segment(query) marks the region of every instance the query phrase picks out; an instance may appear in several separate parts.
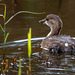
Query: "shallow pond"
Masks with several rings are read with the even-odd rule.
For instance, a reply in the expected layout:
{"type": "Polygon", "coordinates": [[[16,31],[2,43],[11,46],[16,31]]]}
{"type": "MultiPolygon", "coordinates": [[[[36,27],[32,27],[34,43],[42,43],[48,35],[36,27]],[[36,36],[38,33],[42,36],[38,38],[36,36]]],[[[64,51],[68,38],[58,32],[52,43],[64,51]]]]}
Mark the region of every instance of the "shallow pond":
{"type": "MultiPolygon", "coordinates": [[[[21,55],[22,67],[22,75],[26,75],[29,65],[28,53],[27,42],[27,38],[28,30],[31,26],[32,30],[32,49],[31,66],[31,74],[34,75],[74,75],[75,73],[75,54],[70,54],[66,53],[62,54],[44,54],[41,53],[41,57],[39,54],[39,45],[44,38],[48,33],[50,30],[47,26],[39,23],[39,20],[44,19],[47,14],[51,14],[51,13],[59,15],[63,21],[64,26],[63,27],[61,34],[64,34],[69,35],[75,37],[75,0],[10,0],[0,0],[0,2],[2,2],[6,4],[7,6],[7,16],[6,20],[8,19],[14,14],[19,11],[23,10],[23,11],[25,10],[37,12],[46,12],[46,13],[41,15],[25,14],[20,14],[18,15],[14,18],[8,23],[6,28],[6,32],[9,32],[10,34],[7,40],[5,54],[6,52],[6,58],[8,59],[9,63],[8,69],[6,73],[4,74],[9,75],[18,75],[18,67],[14,68],[13,67],[12,65],[13,61],[13,57],[18,59],[16,61],[18,64],[19,62],[19,58],[21,55]]],[[[3,50],[3,33],[0,28],[0,50],[3,50]]],[[[1,24],[3,24],[3,20],[0,16],[0,20],[1,24]]],[[[2,60],[2,56],[0,52],[0,64],[2,60]]],[[[3,13],[3,8],[4,7],[0,8],[0,12],[3,13]]],[[[0,66],[1,68],[1,63],[0,66]]]]}

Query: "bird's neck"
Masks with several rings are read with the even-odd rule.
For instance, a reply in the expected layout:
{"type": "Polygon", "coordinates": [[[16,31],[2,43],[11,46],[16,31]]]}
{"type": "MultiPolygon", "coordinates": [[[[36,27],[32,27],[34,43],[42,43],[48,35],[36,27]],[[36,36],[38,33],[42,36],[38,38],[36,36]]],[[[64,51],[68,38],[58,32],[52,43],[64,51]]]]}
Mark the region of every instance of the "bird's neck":
{"type": "Polygon", "coordinates": [[[50,27],[51,30],[47,36],[47,37],[52,36],[59,35],[61,31],[62,27],[62,25],[56,24],[58,25],[54,25],[54,27],[50,27]]]}

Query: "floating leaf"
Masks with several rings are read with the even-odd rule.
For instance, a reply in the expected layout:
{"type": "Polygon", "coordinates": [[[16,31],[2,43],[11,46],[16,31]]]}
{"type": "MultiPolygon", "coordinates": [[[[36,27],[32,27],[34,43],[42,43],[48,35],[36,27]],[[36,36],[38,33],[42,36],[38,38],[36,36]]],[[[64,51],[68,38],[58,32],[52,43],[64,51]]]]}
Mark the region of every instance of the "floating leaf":
{"type": "Polygon", "coordinates": [[[3,32],[5,32],[2,26],[0,25],[1,28],[3,32]]]}
{"type": "Polygon", "coordinates": [[[27,11],[20,11],[18,12],[9,18],[5,24],[6,26],[7,22],[8,24],[10,20],[11,20],[17,15],[21,13],[25,13],[36,14],[44,14],[46,12],[39,13],[27,11]]]}
{"type": "Polygon", "coordinates": [[[19,59],[19,71],[18,75],[21,75],[21,59],[19,59]]]}
{"type": "Polygon", "coordinates": [[[31,53],[31,28],[29,29],[28,38],[28,56],[30,59],[31,53]]]}

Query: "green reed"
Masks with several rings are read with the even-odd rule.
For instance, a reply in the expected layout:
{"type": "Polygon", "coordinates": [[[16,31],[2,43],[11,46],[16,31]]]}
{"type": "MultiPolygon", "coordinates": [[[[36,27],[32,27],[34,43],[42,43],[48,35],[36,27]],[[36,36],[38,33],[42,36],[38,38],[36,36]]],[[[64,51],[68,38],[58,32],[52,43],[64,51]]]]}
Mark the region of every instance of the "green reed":
{"type": "Polygon", "coordinates": [[[46,12],[39,13],[28,11],[20,11],[18,12],[12,16],[6,21],[5,26],[8,22],[9,24],[9,20],[10,21],[17,15],[21,13],[25,13],[34,14],[44,14],[46,12]]]}
{"type": "Polygon", "coordinates": [[[4,34],[4,50],[5,48],[6,40],[7,40],[9,33],[6,33],[6,26],[5,22],[6,18],[6,5],[2,3],[0,5],[3,5],[4,7],[4,13],[2,17],[3,17],[4,21],[4,26],[3,28],[0,23],[0,26],[4,34]]]}
{"type": "MultiPolygon", "coordinates": [[[[28,74],[31,75],[31,60],[30,62],[31,54],[31,29],[30,27],[28,34],[28,51],[29,63],[29,70],[28,74]]],[[[18,75],[21,75],[21,57],[19,60],[19,68],[18,75]]]]}
{"type": "Polygon", "coordinates": [[[28,38],[28,56],[30,59],[31,55],[31,28],[29,29],[28,38]]]}
{"type": "MultiPolygon", "coordinates": [[[[1,17],[3,17],[4,20],[3,24],[4,23],[4,26],[3,26],[0,24],[0,27],[3,32],[4,35],[4,51],[1,51],[3,55],[3,62],[5,60],[5,53],[4,52],[5,52],[5,45],[6,45],[6,42],[9,35],[9,33],[6,33],[6,26],[17,15],[22,13],[29,13],[29,14],[44,14],[45,12],[42,12],[42,13],[31,12],[31,11],[20,11],[18,12],[9,18],[6,22],[6,4],[1,3],[0,5],[4,6],[4,12],[3,15],[2,14],[0,14],[1,17]]],[[[28,33],[28,57],[29,57],[29,75],[30,75],[31,72],[31,61],[30,61],[30,57],[31,57],[31,28],[29,29],[29,33],[28,33]]],[[[21,59],[19,60],[19,72],[18,75],[21,75],[21,59]]],[[[2,67],[3,68],[3,67],[2,67]]],[[[4,69],[3,70],[4,70],[4,69]]]]}
{"type": "Polygon", "coordinates": [[[31,46],[31,28],[29,29],[28,38],[28,51],[29,63],[29,75],[31,75],[31,59],[30,61],[31,55],[31,51],[32,53],[31,46]]]}
{"type": "Polygon", "coordinates": [[[8,37],[9,33],[6,33],[6,25],[17,15],[21,13],[25,13],[34,14],[44,14],[46,12],[39,13],[28,11],[20,11],[15,14],[12,16],[6,21],[6,4],[1,3],[0,5],[3,5],[5,7],[4,10],[4,14],[2,15],[1,13],[2,18],[3,16],[4,22],[4,27],[1,26],[1,24],[0,24],[0,28],[1,28],[4,34],[4,49],[5,47],[6,41],[8,37]]]}
{"type": "Polygon", "coordinates": [[[19,60],[19,68],[18,75],[21,75],[21,57],[19,60]]]}

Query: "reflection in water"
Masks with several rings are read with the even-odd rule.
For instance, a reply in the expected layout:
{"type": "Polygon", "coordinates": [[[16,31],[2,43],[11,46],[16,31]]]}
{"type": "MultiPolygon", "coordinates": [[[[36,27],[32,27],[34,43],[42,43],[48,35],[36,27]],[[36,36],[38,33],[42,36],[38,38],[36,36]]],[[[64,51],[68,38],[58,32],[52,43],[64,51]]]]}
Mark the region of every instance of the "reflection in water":
{"type": "MultiPolygon", "coordinates": [[[[27,44],[28,43],[28,39],[23,39],[21,40],[14,41],[8,42],[7,42],[5,47],[12,47],[19,46],[23,46],[27,44]]],[[[39,37],[37,38],[33,38],[31,39],[32,43],[43,39],[46,37],[39,37]]],[[[0,45],[0,48],[3,48],[4,47],[2,42],[0,45]]]]}
{"type": "Polygon", "coordinates": [[[12,4],[15,5],[17,4],[17,0],[12,0],[12,4]]]}
{"type": "Polygon", "coordinates": [[[59,14],[61,9],[62,4],[62,0],[59,0],[58,11],[59,14]]]}
{"type": "MultiPolygon", "coordinates": [[[[73,65],[73,62],[75,60],[75,56],[70,54],[64,53],[64,54],[50,54],[51,53],[43,54],[42,57],[40,59],[38,58],[37,61],[36,61],[36,59],[35,60],[36,62],[40,62],[41,64],[37,66],[38,69],[41,68],[41,71],[42,69],[44,70],[42,72],[38,72],[38,74],[64,74],[67,75],[70,72],[72,74],[73,72],[75,72],[75,70],[72,69],[75,68],[75,66],[73,65]],[[74,58],[73,60],[72,58],[74,58]],[[47,59],[48,58],[48,59],[47,59]],[[44,72],[45,71],[45,72],[44,72]]],[[[35,57],[34,57],[35,58],[35,57]]]]}
{"type": "MultiPolygon", "coordinates": [[[[27,44],[28,40],[29,39],[21,39],[23,40],[19,40],[8,42],[6,42],[6,46],[4,47],[11,47],[19,46],[23,46],[27,44]]],[[[36,38],[31,38],[32,43],[35,42],[39,42],[37,41],[42,40],[46,37],[40,37],[36,38]]],[[[3,46],[4,48],[3,43],[0,43],[0,48],[3,48],[3,46]]],[[[75,39],[75,37],[72,38],[75,39]]]]}
{"type": "MultiPolygon", "coordinates": [[[[53,74],[57,74],[62,75],[63,74],[67,75],[68,73],[73,74],[75,71],[74,69],[75,67],[74,63],[75,59],[75,55],[73,54],[64,53],[62,54],[63,53],[59,54],[45,53],[42,52],[40,56],[39,53],[39,44],[40,42],[38,41],[45,38],[43,37],[44,38],[40,37],[42,38],[35,38],[34,40],[32,37],[32,42],[33,40],[32,45],[32,53],[33,51],[31,61],[32,73],[31,71],[32,75],[36,75],[34,74],[38,75],[53,74]],[[39,39],[37,40],[35,39],[39,39]]],[[[22,48],[21,46],[21,50],[16,49],[15,47],[18,47],[16,46],[8,48],[12,51],[8,51],[8,50],[7,48],[8,53],[6,57],[7,58],[9,58],[10,59],[9,64],[9,69],[10,69],[8,73],[9,75],[11,71],[12,73],[12,75],[18,73],[18,68],[13,70],[12,64],[13,60],[12,58],[14,57],[18,59],[16,61],[17,65],[19,62],[18,58],[21,54],[22,60],[21,58],[22,66],[22,75],[25,75],[27,70],[29,66],[29,62],[28,64],[29,60],[29,58],[27,56],[26,51],[27,53],[26,48],[23,49],[24,46],[26,46],[25,44],[22,48]]],[[[23,40],[16,41],[13,43],[17,43],[18,46],[18,43],[21,44],[25,42],[27,43],[27,39],[25,39],[23,40]]],[[[20,49],[20,46],[19,47],[20,49]]]]}

